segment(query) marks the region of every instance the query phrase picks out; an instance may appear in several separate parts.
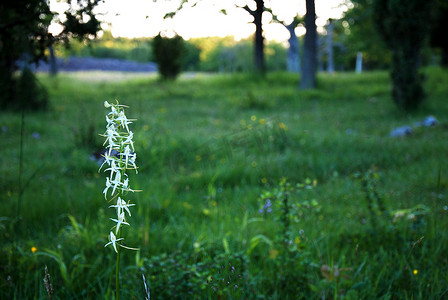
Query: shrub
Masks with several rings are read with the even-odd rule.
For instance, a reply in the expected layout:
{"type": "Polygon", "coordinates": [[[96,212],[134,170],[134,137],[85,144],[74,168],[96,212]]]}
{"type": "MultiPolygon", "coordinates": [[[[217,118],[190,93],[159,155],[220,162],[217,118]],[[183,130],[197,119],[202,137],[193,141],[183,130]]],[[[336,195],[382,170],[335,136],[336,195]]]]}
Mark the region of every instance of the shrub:
{"type": "Polygon", "coordinates": [[[44,87],[40,84],[35,76],[32,71],[28,67],[24,67],[17,82],[17,88],[16,99],[11,108],[14,109],[37,110],[45,110],[48,106],[48,93],[44,87]]]}
{"type": "Polygon", "coordinates": [[[154,38],[153,43],[153,49],[154,57],[155,61],[158,65],[159,72],[163,79],[175,79],[181,73],[183,61],[182,57],[186,50],[183,38],[177,35],[172,38],[163,37],[159,34],[154,38]]]}

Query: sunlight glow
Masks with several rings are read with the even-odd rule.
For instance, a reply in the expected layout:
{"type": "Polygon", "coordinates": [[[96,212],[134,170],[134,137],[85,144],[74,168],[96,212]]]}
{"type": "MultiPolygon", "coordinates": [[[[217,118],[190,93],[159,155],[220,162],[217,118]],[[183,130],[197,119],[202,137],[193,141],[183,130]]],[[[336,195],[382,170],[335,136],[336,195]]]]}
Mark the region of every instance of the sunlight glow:
{"type": "MultiPolygon", "coordinates": [[[[110,30],[115,37],[126,37],[130,38],[143,37],[153,37],[160,32],[169,35],[177,33],[186,39],[211,36],[234,36],[236,40],[248,37],[254,33],[255,27],[251,22],[252,18],[247,12],[240,8],[235,7],[235,3],[242,5],[247,2],[251,5],[252,0],[212,0],[202,1],[193,7],[186,6],[172,19],[163,19],[165,14],[176,9],[180,2],[176,0],[160,0],[156,1],[144,0],[107,0],[97,7],[96,11],[104,23],[103,28],[110,30]],[[224,8],[227,14],[219,12],[224,8]]],[[[266,3],[280,19],[289,24],[296,14],[303,16],[306,12],[305,5],[305,0],[300,1],[294,0],[266,0],[266,3]]],[[[345,9],[344,0],[315,0],[317,18],[316,23],[320,31],[329,18],[340,18],[345,9]]],[[[272,23],[268,13],[263,22],[264,33],[267,40],[286,41],[289,36],[288,31],[280,24],[272,23]]],[[[66,3],[55,0],[51,0],[50,5],[52,9],[62,13],[66,7],[66,3]]],[[[302,35],[306,32],[303,27],[296,28],[296,34],[302,35]]],[[[58,26],[52,25],[52,31],[58,31],[58,26]]]]}

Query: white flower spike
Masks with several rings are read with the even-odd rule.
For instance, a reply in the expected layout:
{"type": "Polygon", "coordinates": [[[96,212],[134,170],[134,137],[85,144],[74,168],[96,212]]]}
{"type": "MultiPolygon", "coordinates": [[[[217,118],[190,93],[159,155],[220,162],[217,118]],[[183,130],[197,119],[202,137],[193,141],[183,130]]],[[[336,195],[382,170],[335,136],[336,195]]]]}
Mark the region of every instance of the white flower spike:
{"type": "Polygon", "coordinates": [[[125,201],[122,198],[125,193],[137,191],[130,188],[128,175],[125,173],[129,169],[134,169],[137,174],[136,157],[133,141],[133,132],[128,129],[133,120],[126,118],[124,108],[128,106],[120,105],[117,100],[116,105],[104,100],[104,107],[110,109],[106,116],[106,130],[102,135],[105,139],[104,144],[105,148],[104,161],[101,166],[100,170],[105,166],[104,172],[110,172],[106,178],[106,186],[103,192],[106,199],[110,190],[110,200],[116,199],[116,204],[108,206],[111,208],[116,208],[117,218],[110,218],[115,224],[115,234],[111,231],[109,235],[109,241],[105,246],[112,244],[116,253],[118,253],[116,245],[128,249],[137,250],[117,243],[118,241],[123,240],[120,229],[122,225],[130,225],[126,220],[125,213],[131,216],[130,207],[136,205],[125,201]]]}

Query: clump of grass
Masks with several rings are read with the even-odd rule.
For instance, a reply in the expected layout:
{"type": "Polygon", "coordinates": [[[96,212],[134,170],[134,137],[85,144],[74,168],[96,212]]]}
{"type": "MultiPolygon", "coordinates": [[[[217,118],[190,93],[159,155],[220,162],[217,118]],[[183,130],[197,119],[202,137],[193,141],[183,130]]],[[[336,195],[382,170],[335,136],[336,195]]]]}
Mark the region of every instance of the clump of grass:
{"type": "Polygon", "coordinates": [[[371,169],[366,172],[362,175],[358,173],[353,176],[360,181],[362,190],[364,194],[366,203],[369,213],[369,217],[372,227],[375,228],[378,226],[378,219],[379,217],[383,218],[387,217],[385,205],[383,199],[380,197],[376,187],[379,177],[379,173],[371,169]]]}
{"type": "Polygon", "coordinates": [[[168,254],[164,254],[146,259],[142,268],[144,273],[147,274],[149,285],[152,294],[162,298],[177,299],[184,299],[185,297],[202,298],[238,298],[248,294],[245,284],[247,280],[247,275],[246,270],[248,261],[244,254],[239,253],[223,254],[225,253],[214,254],[216,249],[209,249],[207,250],[202,250],[198,253],[180,252],[175,252],[168,254]]]}
{"type": "Polygon", "coordinates": [[[231,104],[235,105],[240,108],[243,109],[249,109],[266,110],[273,107],[275,104],[274,99],[269,98],[264,95],[251,90],[247,92],[247,94],[241,97],[242,96],[237,96],[231,100],[231,104]]]}
{"type": "Polygon", "coordinates": [[[312,189],[317,183],[308,179],[303,183],[299,183],[295,185],[290,184],[286,178],[282,178],[277,186],[271,190],[263,191],[258,200],[261,205],[259,213],[267,217],[272,215],[274,222],[278,223],[279,229],[274,238],[274,247],[271,251],[270,256],[275,259],[278,270],[278,278],[282,289],[288,290],[288,294],[300,297],[297,282],[304,282],[306,276],[299,274],[309,262],[303,247],[305,244],[305,232],[298,226],[305,215],[310,214],[311,210],[319,210],[319,203],[313,199],[312,201],[306,200],[299,201],[295,199],[294,194],[301,194],[303,191],[312,189]]]}

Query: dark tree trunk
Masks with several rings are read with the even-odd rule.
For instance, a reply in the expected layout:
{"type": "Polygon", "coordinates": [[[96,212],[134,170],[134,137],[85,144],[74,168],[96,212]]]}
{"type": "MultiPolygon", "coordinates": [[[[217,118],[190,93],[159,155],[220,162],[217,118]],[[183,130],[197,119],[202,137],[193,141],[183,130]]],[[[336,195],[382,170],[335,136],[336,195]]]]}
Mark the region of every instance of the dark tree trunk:
{"type": "Polygon", "coordinates": [[[305,24],[306,32],[304,42],[304,48],[302,68],[302,77],[300,83],[300,89],[312,89],[316,87],[316,75],[317,53],[317,30],[315,22],[316,16],[315,9],[314,0],[306,0],[306,7],[305,24]]]}
{"type": "Polygon", "coordinates": [[[265,10],[264,4],[264,0],[255,0],[256,4],[256,9],[252,10],[246,5],[242,8],[248,12],[254,18],[253,22],[256,28],[255,34],[254,51],[254,67],[256,72],[264,75],[265,71],[264,45],[264,41],[262,25],[262,15],[265,10]]]}
{"type": "Polygon", "coordinates": [[[395,103],[401,108],[405,110],[416,110],[425,97],[423,87],[423,77],[419,72],[420,52],[426,40],[428,32],[428,18],[432,0],[375,0],[373,3],[375,23],[380,34],[392,52],[391,78],[392,80],[392,95],[395,103]]]}
{"type": "Polygon", "coordinates": [[[53,76],[57,75],[58,69],[57,70],[56,58],[54,52],[54,50],[52,45],[49,46],[50,59],[49,64],[50,62],[50,75],[53,76]]]}
{"type": "Polygon", "coordinates": [[[257,9],[253,11],[254,23],[256,27],[255,36],[255,44],[254,48],[255,52],[255,68],[256,72],[263,74],[265,73],[264,45],[264,41],[262,25],[262,15],[264,11],[264,0],[256,0],[257,9]]]}
{"type": "Polygon", "coordinates": [[[395,103],[400,107],[409,110],[416,109],[423,100],[425,96],[422,83],[422,75],[418,73],[420,58],[420,49],[410,44],[406,47],[405,45],[402,49],[393,50],[391,77],[393,85],[392,90],[392,95],[395,103]]]}
{"type": "Polygon", "coordinates": [[[15,65],[14,58],[11,56],[6,54],[2,56],[0,62],[0,108],[5,108],[14,107],[15,105],[14,101],[15,97],[15,81],[13,76],[15,69],[15,65]]]}
{"type": "Polygon", "coordinates": [[[442,54],[441,65],[444,67],[448,67],[448,47],[444,47],[443,49],[442,47],[442,54]]]}
{"type": "Polygon", "coordinates": [[[447,19],[448,11],[448,3],[446,3],[446,0],[436,0],[431,7],[431,18],[430,39],[430,46],[441,49],[441,62],[440,62],[443,67],[448,67],[448,36],[446,32],[448,25],[448,17],[447,19]]]}

